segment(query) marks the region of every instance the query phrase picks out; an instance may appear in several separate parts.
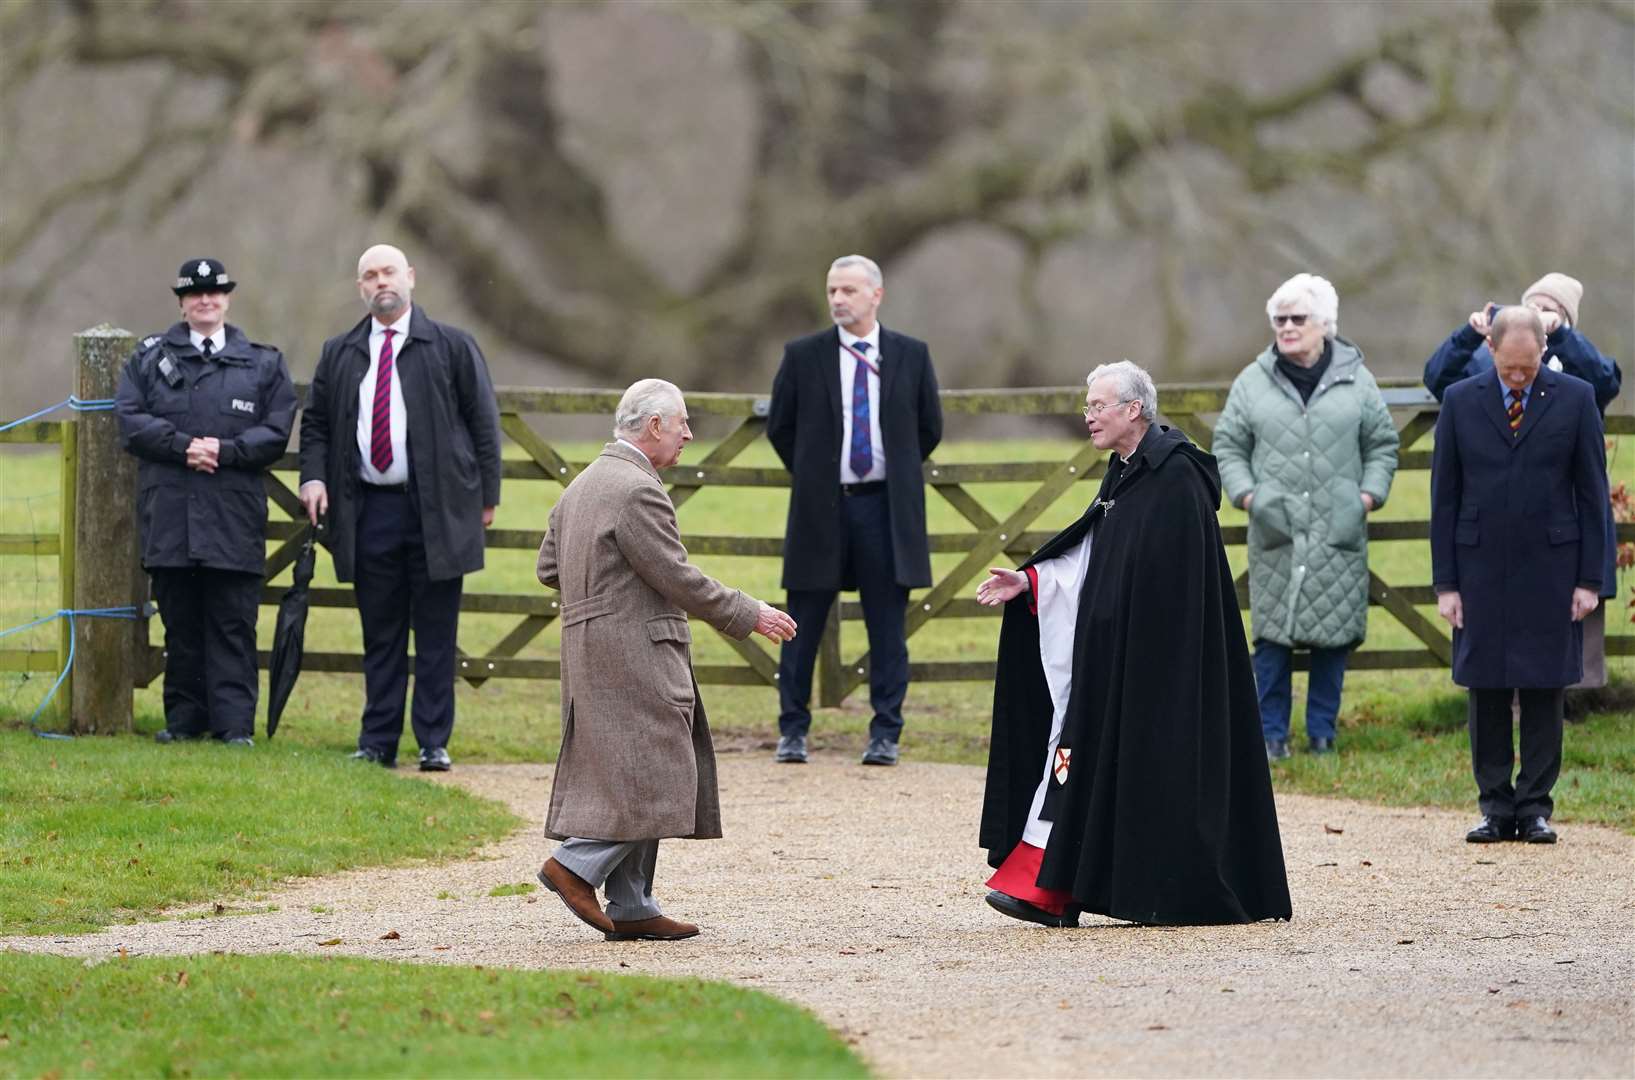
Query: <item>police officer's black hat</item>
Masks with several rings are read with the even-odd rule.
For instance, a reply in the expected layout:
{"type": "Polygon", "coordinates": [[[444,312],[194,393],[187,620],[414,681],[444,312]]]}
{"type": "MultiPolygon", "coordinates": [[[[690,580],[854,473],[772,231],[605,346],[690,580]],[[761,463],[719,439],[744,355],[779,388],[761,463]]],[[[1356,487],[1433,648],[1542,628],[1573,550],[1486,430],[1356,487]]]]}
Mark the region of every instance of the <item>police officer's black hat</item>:
{"type": "Polygon", "coordinates": [[[187,261],[179,268],[173,291],[178,297],[191,292],[206,292],[215,291],[230,293],[236,286],[225,267],[220,261],[210,258],[200,258],[187,261]]]}

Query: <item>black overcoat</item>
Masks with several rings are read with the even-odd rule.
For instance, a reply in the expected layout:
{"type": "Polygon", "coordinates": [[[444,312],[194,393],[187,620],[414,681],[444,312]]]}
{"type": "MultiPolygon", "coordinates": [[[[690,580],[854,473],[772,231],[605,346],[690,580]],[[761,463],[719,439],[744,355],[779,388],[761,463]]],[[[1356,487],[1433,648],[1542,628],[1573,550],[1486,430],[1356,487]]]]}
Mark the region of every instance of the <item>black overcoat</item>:
{"type": "Polygon", "coordinates": [[[261,574],[265,563],[266,495],[263,473],[285,453],[297,408],[294,389],[280,350],[249,340],[239,328],[228,324],[223,349],[207,362],[192,344],[188,324],[179,321],[163,334],[144,339],[123,366],[114,404],[124,447],[139,459],[139,513],[143,564],[147,569],[201,567],[261,574]],[[219,468],[212,474],[187,467],[186,449],[195,436],[219,439],[219,468]]]}
{"type": "Polygon", "coordinates": [[[1453,680],[1461,686],[1479,688],[1562,688],[1582,677],[1582,624],[1571,619],[1571,591],[1578,586],[1600,593],[1605,564],[1602,516],[1608,500],[1603,427],[1590,385],[1576,377],[1542,368],[1536,377],[1518,430],[1510,431],[1498,374],[1492,369],[1448,388],[1436,428],[1432,467],[1431,547],[1435,590],[1460,592],[1465,628],[1453,631],[1453,680]]]}
{"type": "MultiPolygon", "coordinates": [[[[433,321],[415,304],[407,339],[398,346],[394,359],[407,411],[407,446],[424,539],[428,578],[445,580],[481,569],[484,564],[483,508],[499,504],[501,463],[498,406],[484,357],[472,337],[461,329],[433,321]]],[[[354,579],[361,457],[356,435],[360,386],[370,364],[368,340],[372,319],[366,316],[358,325],[324,344],[303,412],[299,453],[301,481],[322,480],[328,488],[329,524],[324,541],[332,555],[339,581],[354,579]]]]}
{"type": "MultiPolygon", "coordinates": [[[[843,425],[837,327],[787,343],[774,381],[766,434],[793,479],[784,541],[783,588],[804,590],[832,590],[853,587],[854,582],[844,581],[839,474],[843,425]]],[[[941,441],[942,418],[936,378],[926,343],[881,327],[880,426],[886,457],[886,476],[896,583],[911,588],[931,585],[922,463],[941,441]]]]}
{"type": "MultiPolygon", "coordinates": [[[[1152,427],[1126,465],[1114,459],[1095,501],[1080,520],[1042,547],[1026,565],[1064,553],[1096,530],[1075,631],[1071,691],[1061,744],[1073,752],[1067,780],[1047,803],[1054,823],[1037,884],[1068,891],[1087,912],[1148,924],[1215,924],[1291,917],[1291,906],[1245,633],[1216,517],[1221,491],[1214,460],[1173,429],[1152,427]]],[[[996,867],[1020,841],[1045,763],[1053,708],[1040,661],[1038,621],[1025,595],[1007,604],[1002,625],[990,752],[980,842],[996,867]]]]}

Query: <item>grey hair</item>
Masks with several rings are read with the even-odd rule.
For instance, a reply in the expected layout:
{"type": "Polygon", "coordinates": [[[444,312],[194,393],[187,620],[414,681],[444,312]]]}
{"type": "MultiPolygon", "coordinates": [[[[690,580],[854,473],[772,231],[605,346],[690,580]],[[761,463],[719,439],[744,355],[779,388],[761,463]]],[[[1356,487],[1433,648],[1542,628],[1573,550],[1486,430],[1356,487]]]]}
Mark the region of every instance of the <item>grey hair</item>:
{"type": "Polygon", "coordinates": [[[1321,276],[1301,272],[1279,286],[1266,303],[1266,313],[1269,320],[1287,306],[1305,307],[1309,314],[1323,324],[1326,338],[1334,338],[1338,329],[1338,295],[1332,284],[1321,276]]]}
{"type": "Polygon", "coordinates": [[[1488,335],[1491,348],[1497,349],[1512,329],[1520,328],[1530,332],[1541,351],[1545,347],[1547,339],[1542,320],[1538,313],[1531,308],[1524,305],[1507,305],[1497,312],[1491,322],[1488,335]]]}
{"type": "Polygon", "coordinates": [[[1100,378],[1107,377],[1113,379],[1120,401],[1139,401],[1141,405],[1140,417],[1149,423],[1155,422],[1157,418],[1157,391],[1151,376],[1141,367],[1126,359],[1114,363],[1100,365],[1091,371],[1085,380],[1087,388],[1100,378]]]}
{"type": "Polygon", "coordinates": [[[838,258],[831,264],[830,272],[840,269],[854,266],[862,268],[871,286],[875,288],[883,288],[883,274],[877,263],[865,256],[857,254],[850,254],[838,258]]]}
{"type": "Polygon", "coordinates": [[[682,391],[672,383],[658,378],[649,378],[636,381],[625,391],[616,409],[613,433],[617,437],[640,433],[649,418],[656,415],[665,420],[676,414],[683,405],[682,391]]]}

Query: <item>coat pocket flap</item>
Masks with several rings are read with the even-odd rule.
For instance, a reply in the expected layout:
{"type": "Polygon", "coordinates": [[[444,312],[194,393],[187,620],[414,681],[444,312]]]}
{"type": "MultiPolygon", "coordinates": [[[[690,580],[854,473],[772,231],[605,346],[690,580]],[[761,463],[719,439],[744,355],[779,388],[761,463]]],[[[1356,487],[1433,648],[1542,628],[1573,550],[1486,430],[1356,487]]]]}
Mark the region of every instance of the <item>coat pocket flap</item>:
{"type": "Polygon", "coordinates": [[[649,639],[654,642],[670,641],[691,644],[689,621],[683,616],[662,615],[650,618],[645,623],[649,639]]]}
{"type": "Polygon", "coordinates": [[[1577,522],[1554,523],[1547,527],[1549,544],[1556,545],[1579,541],[1580,537],[1580,529],[1577,522]]]}
{"type": "Polygon", "coordinates": [[[564,605],[561,611],[561,621],[564,628],[610,613],[615,605],[612,593],[602,593],[564,605]]]}

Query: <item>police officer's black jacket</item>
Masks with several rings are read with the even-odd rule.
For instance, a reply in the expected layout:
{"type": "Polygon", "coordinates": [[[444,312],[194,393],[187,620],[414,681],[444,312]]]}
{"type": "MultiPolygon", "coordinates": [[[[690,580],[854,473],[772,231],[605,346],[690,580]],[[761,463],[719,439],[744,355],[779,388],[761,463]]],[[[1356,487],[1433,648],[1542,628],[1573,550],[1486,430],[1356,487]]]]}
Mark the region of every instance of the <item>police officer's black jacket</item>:
{"type": "Polygon", "coordinates": [[[188,324],[179,321],[163,334],[144,339],[125,364],[116,395],[116,410],[124,447],[140,459],[138,507],[141,521],[143,565],[148,568],[205,567],[261,574],[265,558],[266,495],[262,473],[286,452],[297,402],[284,358],[278,348],[250,341],[240,329],[228,324],[223,350],[207,361],[192,344],[188,324]],[[219,468],[212,474],[187,467],[186,448],[195,437],[215,437],[220,441],[219,468]]]}
{"type": "MultiPolygon", "coordinates": [[[[499,503],[501,462],[498,408],[486,363],[475,341],[463,330],[431,320],[417,304],[412,309],[408,338],[398,347],[395,365],[403,389],[410,474],[421,518],[428,578],[445,580],[481,569],[484,561],[483,509],[499,503]]],[[[325,481],[329,504],[327,539],[339,581],[354,581],[362,457],[357,438],[360,386],[370,364],[369,339],[372,318],[367,316],[354,328],[325,342],[302,415],[300,450],[301,482],[325,481]]]]}

